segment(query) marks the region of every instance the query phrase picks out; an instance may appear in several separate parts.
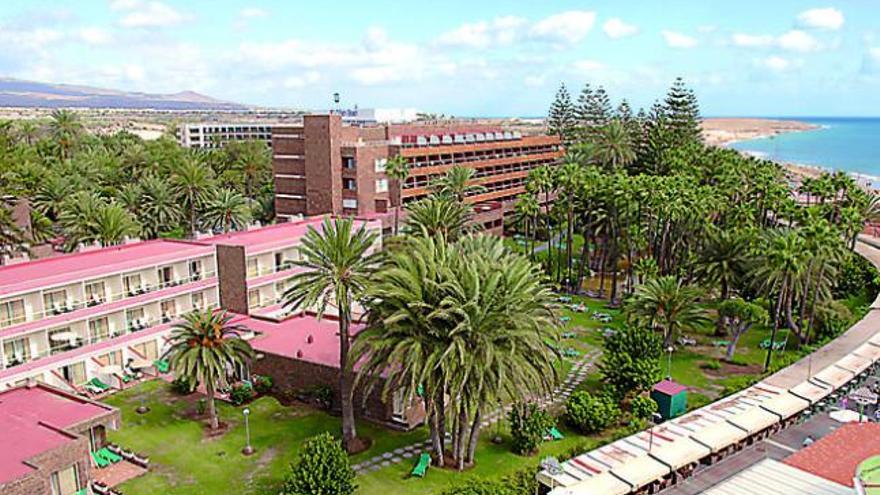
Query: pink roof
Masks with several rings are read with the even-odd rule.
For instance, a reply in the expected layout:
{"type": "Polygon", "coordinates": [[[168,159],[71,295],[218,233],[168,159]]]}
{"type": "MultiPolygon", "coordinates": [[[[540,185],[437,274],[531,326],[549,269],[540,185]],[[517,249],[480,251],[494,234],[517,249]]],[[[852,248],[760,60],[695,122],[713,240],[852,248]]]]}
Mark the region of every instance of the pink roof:
{"type": "MultiPolygon", "coordinates": [[[[249,342],[257,352],[267,353],[294,359],[298,359],[332,367],[339,367],[339,352],[338,321],[326,319],[319,320],[313,316],[303,316],[293,317],[278,323],[261,319],[240,315],[233,319],[233,323],[239,324],[261,334],[249,342]],[[310,335],[313,342],[308,342],[310,335]]],[[[365,327],[355,324],[351,329],[352,336],[356,334],[365,327]]]]}
{"type": "Polygon", "coordinates": [[[663,380],[654,386],[653,390],[663,393],[667,395],[672,396],[676,395],[686,390],[686,387],[673,381],[669,380],[663,380]]]}
{"type": "Polygon", "coordinates": [[[271,225],[256,229],[218,235],[198,240],[203,243],[244,246],[249,253],[266,251],[283,246],[287,246],[307,233],[309,228],[320,229],[325,216],[313,216],[297,222],[288,222],[271,225]]]}
{"type": "Polygon", "coordinates": [[[35,456],[58,447],[73,440],[73,436],[58,431],[112,412],[111,408],[73,397],[43,386],[13,388],[0,393],[0,428],[3,432],[3,440],[7,448],[0,449],[0,483],[4,483],[27,474],[34,470],[24,462],[35,456]]]}
{"type": "Polygon", "coordinates": [[[36,290],[45,287],[61,285],[104,276],[111,273],[127,271],[159,265],[179,260],[211,254],[214,250],[208,245],[185,241],[159,239],[69,254],[0,267],[0,296],[36,290]]]}
{"type": "Polygon", "coordinates": [[[847,423],[831,433],[783,460],[784,463],[815,475],[849,487],[853,487],[853,478],[859,465],[866,459],[880,454],[880,424],[867,422],[861,423],[847,423]]]}

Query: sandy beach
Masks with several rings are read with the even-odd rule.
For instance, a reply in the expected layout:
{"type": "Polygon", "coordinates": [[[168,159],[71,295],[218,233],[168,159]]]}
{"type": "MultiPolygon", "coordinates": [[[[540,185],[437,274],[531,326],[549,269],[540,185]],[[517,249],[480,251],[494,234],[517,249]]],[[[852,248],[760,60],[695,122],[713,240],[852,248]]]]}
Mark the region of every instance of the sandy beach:
{"type": "Polygon", "coordinates": [[[706,143],[710,145],[723,145],[738,141],[769,137],[792,132],[802,132],[817,129],[816,125],[798,121],[778,120],[754,118],[708,118],[703,120],[702,127],[706,143]]]}

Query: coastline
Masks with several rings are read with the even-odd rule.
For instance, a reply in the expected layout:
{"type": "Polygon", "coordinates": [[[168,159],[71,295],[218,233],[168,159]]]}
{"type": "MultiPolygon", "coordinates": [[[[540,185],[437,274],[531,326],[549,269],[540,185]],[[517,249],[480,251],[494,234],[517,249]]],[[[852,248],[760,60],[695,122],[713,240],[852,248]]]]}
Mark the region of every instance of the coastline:
{"type": "Polygon", "coordinates": [[[707,118],[702,121],[702,129],[705,142],[710,145],[721,146],[729,145],[735,142],[770,138],[778,135],[796,132],[805,132],[820,129],[819,125],[793,120],[782,120],[758,118],[707,118]]]}

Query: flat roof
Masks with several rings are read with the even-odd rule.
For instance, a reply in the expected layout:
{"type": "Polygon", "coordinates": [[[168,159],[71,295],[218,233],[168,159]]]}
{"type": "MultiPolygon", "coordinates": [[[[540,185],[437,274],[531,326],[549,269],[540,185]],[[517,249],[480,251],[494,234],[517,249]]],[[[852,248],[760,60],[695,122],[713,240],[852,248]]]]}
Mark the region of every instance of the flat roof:
{"type": "Polygon", "coordinates": [[[848,423],[803,449],[785,459],[784,463],[823,478],[849,487],[853,487],[853,478],[859,465],[865,460],[873,456],[880,455],[880,424],[876,423],[866,422],[862,423],[848,423]]]}
{"type": "Polygon", "coordinates": [[[706,495],[801,495],[805,494],[816,495],[852,495],[852,489],[837,483],[832,482],[771,459],[766,459],[702,493],[706,495]]]}
{"type": "Polygon", "coordinates": [[[68,442],[73,441],[74,437],[60,430],[113,412],[112,408],[67,394],[43,385],[17,387],[0,392],[0,428],[6,448],[0,449],[0,483],[4,483],[27,474],[35,469],[25,463],[28,459],[61,446],[68,442]]]}
{"type": "MultiPolygon", "coordinates": [[[[314,316],[308,315],[295,316],[279,322],[241,315],[236,315],[230,323],[241,325],[260,334],[249,342],[256,351],[314,363],[336,368],[340,367],[339,354],[338,320],[326,318],[320,320],[314,316]]],[[[352,336],[357,334],[365,326],[352,323],[351,330],[352,336]]]]}
{"type": "Polygon", "coordinates": [[[47,287],[57,286],[84,280],[98,278],[111,273],[130,271],[193,257],[208,255],[213,252],[211,246],[194,242],[178,240],[158,239],[67,254],[4,266],[0,266],[0,297],[11,294],[28,292],[47,287]]]}

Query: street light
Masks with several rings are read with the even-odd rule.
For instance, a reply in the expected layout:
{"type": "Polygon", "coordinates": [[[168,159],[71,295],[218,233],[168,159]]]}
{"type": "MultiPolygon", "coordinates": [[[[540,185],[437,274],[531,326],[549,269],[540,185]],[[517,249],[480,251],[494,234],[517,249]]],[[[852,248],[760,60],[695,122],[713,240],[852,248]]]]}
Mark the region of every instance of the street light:
{"type": "Polygon", "coordinates": [[[247,407],[243,411],[242,410],[245,422],[246,436],[246,445],[243,449],[242,452],[245,456],[249,456],[253,454],[254,450],[250,443],[249,420],[250,411],[247,407]]]}
{"type": "Polygon", "coordinates": [[[667,379],[670,380],[672,379],[671,372],[671,357],[674,350],[674,347],[670,345],[670,346],[667,347],[668,357],[667,375],[667,379]]]}
{"type": "Polygon", "coordinates": [[[650,421],[651,421],[652,425],[649,429],[649,453],[651,452],[653,445],[654,432],[653,430],[658,424],[662,423],[663,419],[662,415],[658,413],[653,413],[650,421]]]}

